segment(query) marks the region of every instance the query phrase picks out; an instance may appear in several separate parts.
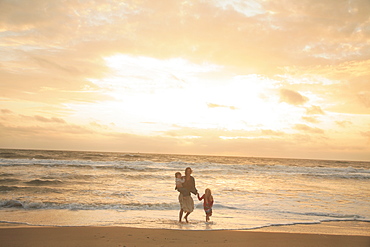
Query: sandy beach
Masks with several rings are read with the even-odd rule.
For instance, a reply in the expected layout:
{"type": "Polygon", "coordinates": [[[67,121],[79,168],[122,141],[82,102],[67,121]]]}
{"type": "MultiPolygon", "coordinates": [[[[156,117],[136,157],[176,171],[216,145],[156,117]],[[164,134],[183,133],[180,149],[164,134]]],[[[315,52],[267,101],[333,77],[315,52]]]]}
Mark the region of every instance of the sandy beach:
{"type": "MultiPolygon", "coordinates": [[[[366,247],[370,246],[370,236],[364,232],[368,236],[352,235],[348,235],[308,233],[299,233],[295,232],[294,227],[290,227],[289,233],[287,228],[282,228],[280,232],[273,232],[280,228],[264,229],[257,231],[233,231],[225,230],[203,231],[172,230],[156,229],[129,228],[125,227],[29,227],[3,226],[0,230],[0,234],[1,246],[75,246],[115,246],[120,247],[161,246],[246,246],[272,246],[276,247],[283,246],[299,246],[303,247],[320,246],[331,246],[336,247],[347,246],[366,247]]],[[[307,226],[299,226],[300,230],[304,232],[304,228],[317,229],[321,229],[316,226],[307,226]]]]}

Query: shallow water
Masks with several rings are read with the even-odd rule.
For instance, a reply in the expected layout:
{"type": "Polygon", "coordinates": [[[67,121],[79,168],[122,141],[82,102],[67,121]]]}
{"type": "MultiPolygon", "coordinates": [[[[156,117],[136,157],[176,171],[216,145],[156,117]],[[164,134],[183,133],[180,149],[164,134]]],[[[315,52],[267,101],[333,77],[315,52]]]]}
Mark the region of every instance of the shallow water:
{"type": "Polygon", "coordinates": [[[210,229],[251,229],[274,225],[285,225],[305,223],[318,223],[324,221],[361,221],[370,222],[370,162],[335,161],[237,157],[114,153],[0,149],[0,222],[33,225],[62,226],[124,226],[175,229],[205,230],[210,229]],[[202,194],[207,187],[212,190],[215,201],[211,223],[205,224],[202,204],[193,196],[197,208],[189,217],[191,224],[181,224],[177,223],[179,210],[178,193],[175,189],[174,174],[178,171],[183,173],[186,167],[192,167],[197,189],[202,194]]]}

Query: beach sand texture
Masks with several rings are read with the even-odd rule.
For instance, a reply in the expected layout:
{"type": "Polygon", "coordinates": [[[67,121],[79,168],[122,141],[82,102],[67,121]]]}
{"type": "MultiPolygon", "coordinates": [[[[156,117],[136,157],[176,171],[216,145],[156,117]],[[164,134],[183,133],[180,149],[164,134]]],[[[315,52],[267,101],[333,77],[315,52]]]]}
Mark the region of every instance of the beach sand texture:
{"type": "Polygon", "coordinates": [[[129,228],[125,227],[17,227],[11,228],[0,228],[0,234],[1,246],[13,247],[18,246],[38,246],[51,246],[55,247],[62,246],[77,246],[81,247],[106,246],[126,247],[157,246],[217,246],[239,246],[268,247],[272,246],[276,247],[291,246],[310,247],[317,246],[340,247],[370,247],[370,236],[365,236],[318,234],[296,233],[268,232],[234,231],[223,230],[207,231],[190,231],[158,229],[129,228]]]}

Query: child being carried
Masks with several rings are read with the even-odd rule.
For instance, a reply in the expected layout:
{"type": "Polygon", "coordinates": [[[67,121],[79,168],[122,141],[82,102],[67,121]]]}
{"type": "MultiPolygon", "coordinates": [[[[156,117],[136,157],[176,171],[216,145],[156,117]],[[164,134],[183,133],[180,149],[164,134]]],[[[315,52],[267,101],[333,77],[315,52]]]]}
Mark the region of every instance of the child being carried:
{"type": "Polygon", "coordinates": [[[175,189],[179,191],[183,196],[188,196],[190,194],[188,190],[185,188],[184,188],[182,184],[185,182],[185,177],[182,177],[181,173],[180,172],[176,172],[175,175],[175,181],[176,185],[175,189]]]}

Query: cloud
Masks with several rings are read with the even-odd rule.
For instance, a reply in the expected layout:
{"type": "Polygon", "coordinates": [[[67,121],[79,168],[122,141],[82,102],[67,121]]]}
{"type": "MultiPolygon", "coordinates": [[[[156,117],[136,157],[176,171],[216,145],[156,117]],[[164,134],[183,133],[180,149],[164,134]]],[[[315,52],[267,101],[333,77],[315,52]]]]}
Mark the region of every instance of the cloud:
{"type": "Polygon", "coordinates": [[[238,109],[234,106],[230,106],[222,105],[211,103],[207,103],[207,106],[210,108],[226,108],[231,110],[235,110],[238,109]]]}
{"type": "Polygon", "coordinates": [[[264,130],[261,130],[262,135],[273,136],[281,136],[285,135],[285,133],[281,131],[277,131],[266,129],[262,129],[264,130]]]}
{"type": "Polygon", "coordinates": [[[2,114],[12,114],[13,112],[11,110],[7,109],[2,109],[0,110],[2,114]]]}
{"type": "MultiPolygon", "coordinates": [[[[370,86],[368,87],[369,91],[364,92],[360,92],[357,94],[358,96],[359,101],[367,108],[370,108],[370,86]]],[[[370,84],[370,81],[369,82],[370,84]]]]}
{"type": "Polygon", "coordinates": [[[74,124],[68,123],[64,120],[60,118],[54,117],[46,117],[38,115],[33,116],[18,114],[16,115],[14,114],[0,120],[1,129],[4,131],[1,135],[8,137],[13,137],[16,139],[20,138],[21,139],[25,137],[30,138],[36,138],[40,136],[46,137],[50,136],[57,137],[57,136],[61,137],[64,135],[73,135],[77,134],[82,136],[86,134],[91,134],[94,132],[92,130],[82,126],[74,124]]]}
{"type": "Polygon", "coordinates": [[[302,119],[308,122],[313,123],[319,123],[320,121],[315,117],[308,117],[302,116],[302,119]]]}
{"type": "MultiPolygon", "coordinates": [[[[179,56],[189,54],[196,55],[197,59],[203,58],[218,61],[228,62],[235,65],[240,64],[248,65],[252,68],[262,67],[266,70],[268,65],[280,66],[301,63],[306,58],[322,52],[321,47],[326,44],[327,39],[337,37],[336,42],[332,46],[333,52],[343,40],[348,41],[348,34],[357,30],[365,31],[366,12],[369,8],[366,0],[358,1],[350,6],[347,2],[326,1],[325,5],[318,2],[300,1],[285,1],[278,4],[268,1],[256,1],[253,5],[230,3],[233,8],[220,7],[219,1],[197,1],[185,2],[163,1],[159,2],[147,1],[136,2],[106,1],[95,1],[93,5],[83,2],[42,1],[38,0],[31,4],[27,1],[2,1],[4,11],[1,20],[4,28],[12,30],[31,30],[41,35],[37,36],[38,42],[54,42],[58,44],[62,42],[81,41],[88,46],[92,45],[99,50],[117,49],[118,53],[133,50],[141,54],[151,52],[153,56],[173,56],[175,52],[179,56]],[[307,43],[312,45],[311,52],[301,53],[307,43]],[[256,11],[258,15],[246,15],[244,10],[256,11]],[[337,16],[330,18],[332,9],[337,9],[337,16]],[[93,35],[95,29],[99,30],[99,37],[93,35]],[[303,59],[295,56],[298,52],[304,55],[303,59]],[[267,59],[265,55],[274,55],[267,59]],[[281,63],[283,57],[287,59],[281,63]],[[288,41],[285,37],[291,37],[288,41]]],[[[315,58],[311,61],[326,60],[321,58],[315,58]]]]}
{"type": "Polygon", "coordinates": [[[101,129],[99,130],[103,130],[107,131],[106,130],[110,131],[113,129],[110,127],[115,127],[115,124],[114,123],[110,123],[110,125],[101,124],[95,121],[92,122],[91,121],[89,125],[94,128],[101,129]]]}
{"type": "Polygon", "coordinates": [[[3,28],[11,32],[19,32],[23,35],[11,35],[3,37],[7,43],[16,46],[33,44],[37,49],[27,48],[27,52],[37,53],[38,63],[71,72],[81,71],[88,57],[98,69],[93,71],[103,70],[104,66],[98,67],[99,58],[117,53],[140,55],[159,58],[183,57],[194,62],[207,62],[239,67],[245,71],[271,73],[279,71],[285,66],[310,66],[319,63],[323,65],[332,64],[330,59],[325,58],[323,52],[330,50],[331,56],[343,53],[340,46],[344,43],[358,54],[365,54],[357,50],[355,46],[361,44],[366,48],[366,10],[370,8],[366,0],[350,4],[342,2],[328,1],[324,4],[306,1],[285,1],[278,4],[268,1],[256,1],[252,4],[239,4],[235,1],[230,2],[228,7],[220,6],[219,1],[195,1],[185,2],[163,1],[159,2],[147,1],[136,2],[106,1],[95,1],[93,5],[86,2],[66,2],[37,0],[31,4],[27,1],[2,1],[2,11],[0,21],[3,28]],[[41,60],[50,61],[43,56],[53,55],[46,50],[52,50],[60,60],[48,65],[41,60]],[[336,17],[328,18],[333,8],[338,10],[336,17]],[[354,43],[347,34],[358,34],[354,43]],[[255,12],[259,15],[246,15],[244,11],[255,12]],[[331,47],[321,48],[329,43],[331,47]]]}
{"type": "Polygon", "coordinates": [[[314,128],[304,124],[296,124],[294,127],[294,129],[301,131],[305,133],[318,134],[324,134],[324,130],[318,128],[314,128]]]}
{"type": "Polygon", "coordinates": [[[231,130],[212,128],[196,128],[177,126],[172,126],[175,128],[170,130],[162,132],[162,134],[166,136],[177,137],[186,137],[190,136],[207,137],[218,138],[221,136],[234,137],[238,137],[242,136],[247,137],[255,136],[260,132],[258,131],[236,130],[231,130]]]}
{"type": "Polygon", "coordinates": [[[367,138],[368,140],[368,144],[370,141],[370,131],[365,131],[367,132],[361,132],[361,135],[367,138]]]}
{"type": "Polygon", "coordinates": [[[40,67],[50,71],[54,71],[57,73],[64,73],[71,76],[80,76],[85,74],[76,67],[74,67],[67,65],[61,65],[57,63],[59,62],[49,60],[45,58],[38,57],[30,55],[30,56],[40,67]]]}
{"type": "Polygon", "coordinates": [[[335,123],[339,126],[344,128],[345,127],[349,127],[347,126],[354,124],[350,121],[336,121],[335,123]]]}
{"type": "Polygon", "coordinates": [[[24,100],[34,102],[57,103],[77,102],[75,101],[86,102],[92,102],[109,99],[108,96],[100,92],[96,86],[90,82],[84,79],[72,78],[64,78],[58,74],[41,74],[33,72],[24,72],[22,75],[8,72],[0,69],[0,77],[3,81],[2,88],[0,92],[0,97],[2,97],[14,100],[24,100]],[[86,88],[90,88],[87,91],[86,88]]]}
{"type": "Polygon", "coordinates": [[[303,96],[299,93],[295,91],[287,89],[280,89],[280,102],[284,102],[293,105],[301,105],[307,102],[308,100],[308,98],[303,96]]]}
{"type": "MultiPolygon", "coordinates": [[[[12,148],[44,148],[53,149],[76,150],[122,151],[129,152],[145,152],[199,154],[237,155],[266,157],[266,153],[271,157],[329,158],[336,159],[348,159],[353,151],[357,153],[356,159],[366,159],[369,149],[348,143],[344,144],[322,145],[317,145],[317,138],[310,138],[306,135],[296,134],[288,134],[281,132],[267,129],[260,131],[228,131],[216,129],[204,129],[180,128],[170,133],[162,133],[157,136],[145,136],[114,132],[99,124],[91,123],[92,129],[88,126],[47,122],[43,125],[37,126],[29,122],[22,126],[17,124],[11,125],[9,123],[20,123],[14,122],[0,123],[0,146],[12,148]],[[236,138],[220,138],[221,135],[236,138]],[[197,138],[189,138],[191,135],[197,135],[197,138]],[[275,137],[266,139],[266,135],[275,137]],[[243,135],[240,139],[238,135],[243,135]]],[[[314,128],[299,126],[306,132],[318,132],[314,128]]],[[[368,132],[363,134],[368,137],[368,132]]]]}
{"type": "Polygon", "coordinates": [[[41,122],[48,123],[66,123],[66,121],[60,118],[53,117],[49,118],[48,118],[41,116],[36,115],[35,117],[34,115],[34,119],[41,122]]]}
{"type": "Polygon", "coordinates": [[[308,107],[306,109],[306,114],[311,115],[323,115],[325,114],[323,110],[322,110],[320,106],[318,106],[312,105],[314,106],[308,107]]]}

